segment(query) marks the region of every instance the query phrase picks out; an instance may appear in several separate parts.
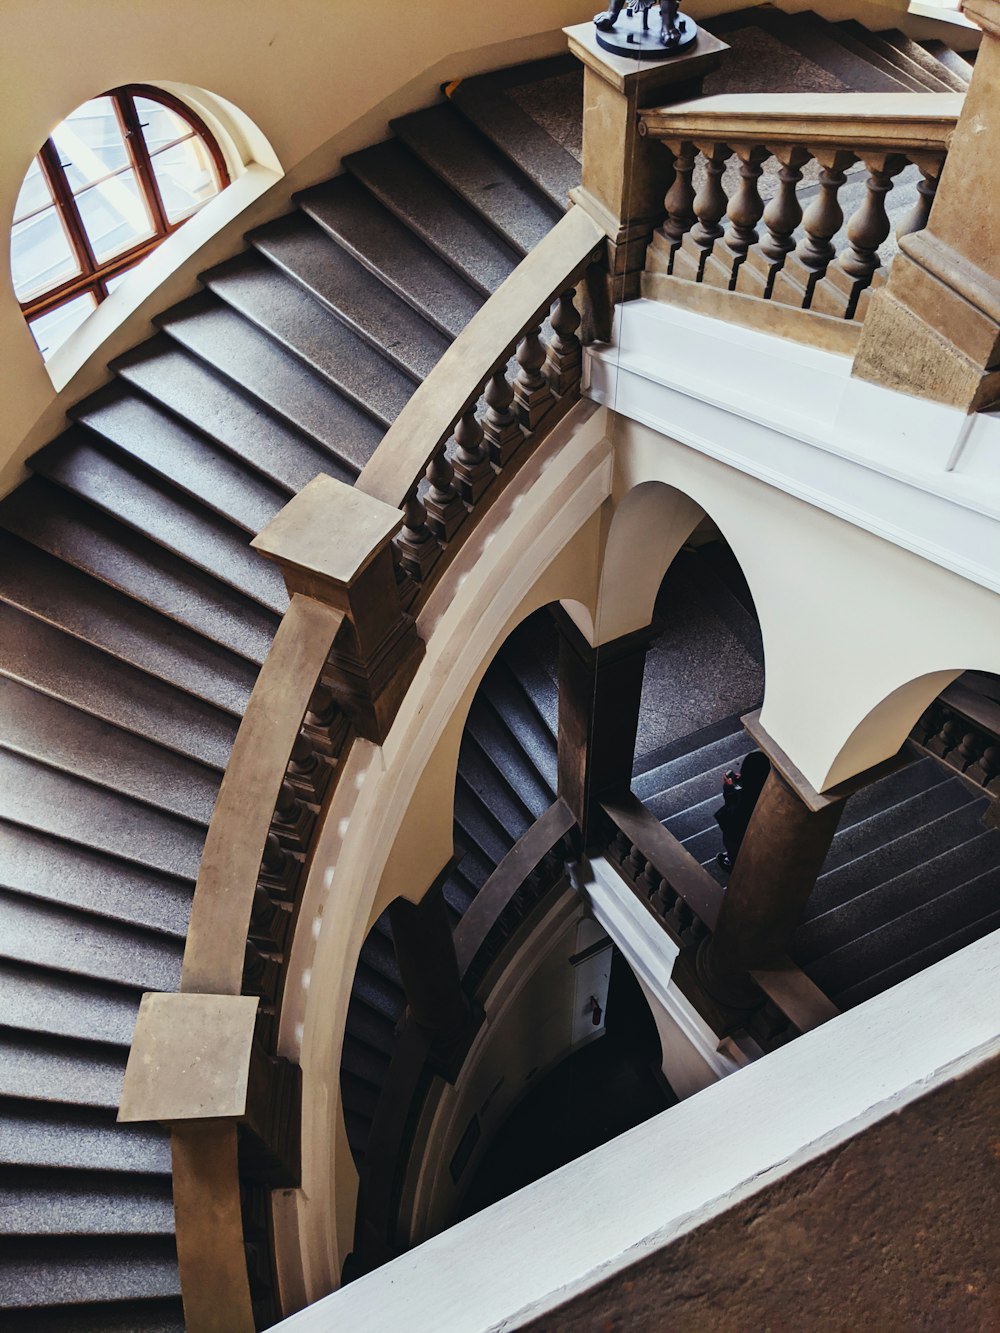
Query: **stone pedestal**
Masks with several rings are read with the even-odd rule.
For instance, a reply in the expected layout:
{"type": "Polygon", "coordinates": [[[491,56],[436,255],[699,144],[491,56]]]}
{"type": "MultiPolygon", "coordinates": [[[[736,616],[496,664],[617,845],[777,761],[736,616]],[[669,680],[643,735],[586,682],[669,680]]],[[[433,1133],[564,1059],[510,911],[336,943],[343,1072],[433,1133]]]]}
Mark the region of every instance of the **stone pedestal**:
{"type": "Polygon", "coordinates": [[[581,185],[570,194],[574,202],[587,210],[607,234],[609,247],[610,304],[638,296],[646,249],[653,231],[665,217],[664,197],[673,179],[671,157],[662,143],[639,134],[638,110],[698,96],[704,77],[716,67],[728,46],[700,28],[694,42],[679,54],[659,61],[638,62],[614,55],[598,46],[594,25],[588,22],[565,29],[571,50],[584,64],[583,164],[581,185]]]}

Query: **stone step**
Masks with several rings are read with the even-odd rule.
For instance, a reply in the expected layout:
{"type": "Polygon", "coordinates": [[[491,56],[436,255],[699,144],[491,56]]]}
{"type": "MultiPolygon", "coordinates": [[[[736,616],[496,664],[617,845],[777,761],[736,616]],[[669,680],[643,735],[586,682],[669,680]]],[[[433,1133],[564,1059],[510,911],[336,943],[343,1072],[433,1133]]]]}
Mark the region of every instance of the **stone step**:
{"type": "Polygon", "coordinates": [[[454,194],[420,159],[397,139],[346,157],[343,166],[408,228],[479,292],[488,296],[512,273],[520,258],[519,251],[505,241],[472,209],[454,194]]]}
{"type": "Polygon", "coordinates": [[[937,39],[923,39],[917,44],[959,79],[966,89],[969,85],[973,71],[972,63],[949,46],[944,42],[937,39]]]}
{"type": "Polygon", "coordinates": [[[255,666],[92,577],[0,530],[0,601],[53,627],[71,638],[78,639],[238,718],[243,715],[256,679],[255,666]]]}
{"type": "Polygon", "coordinates": [[[92,1042],[74,1042],[35,1034],[17,1033],[0,1030],[0,1098],[17,1098],[25,1101],[118,1109],[127,1054],[116,1047],[108,1048],[92,1042]]]}
{"type": "Polygon", "coordinates": [[[527,253],[545,236],[562,214],[563,206],[554,204],[501,152],[450,106],[445,103],[409,115],[392,122],[394,132],[431,170],[464,200],[522,255],[527,253]]]}
{"type": "Polygon", "coordinates": [[[0,958],[93,980],[113,982],[140,990],[171,991],[178,987],[184,942],[75,910],[20,896],[0,887],[0,958]]]}
{"type": "Polygon", "coordinates": [[[200,764],[118,728],[9,678],[0,677],[0,748],[25,757],[207,828],[218,790],[218,773],[200,764]]]}
{"type": "Polygon", "coordinates": [[[133,1238],[117,1244],[112,1251],[103,1239],[68,1238],[48,1245],[41,1255],[30,1241],[8,1241],[0,1260],[0,1308],[19,1309],[49,1307],[66,1307],[102,1302],[122,1303],[147,1299],[180,1296],[180,1286],[173,1238],[155,1237],[133,1238]]]}
{"type": "Polygon", "coordinates": [[[356,473],[319,441],[288,424],[173,344],[161,333],[112,365],[121,381],[225,449],[246,470],[252,469],[291,496],[322,470],[349,483],[356,473]]]}
{"type": "Polygon", "coordinates": [[[0,1165],[123,1173],[169,1178],[171,1168],[169,1133],[158,1125],[117,1125],[114,1112],[97,1109],[46,1110],[32,1102],[7,1102],[0,1113],[0,1165]]]}
{"type": "Polygon", "coordinates": [[[0,1214],[0,1234],[7,1236],[101,1236],[174,1235],[173,1201],[169,1183],[161,1178],[142,1176],[131,1180],[112,1173],[75,1173],[17,1169],[8,1173],[4,1191],[4,1206],[0,1214]]]}
{"type": "MultiPolygon", "coordinates": [[[[86,981],[5,961],[0,964],[0,1011],[6,1028],[53,1037],[95,1041],[127,1050],[131,1041],[140,998],[138,992],[107,984],[86,981]]],[[[0,1232],[10,1217],[0,1209],[0,1232]]]]}
{"type": "Polygon", "coordinates": [[[849,35],[875,55],[884,59],[902,75],[913,80],[917,90],[938,91],[964,91],[964,87],[914,42],[897,29],[888,29],[873,33],[855,20],[845,20],[836,25],[839,33],[849,35]]]}
{"type": "Polygon", "coordinates": [[[203,282],[218,297],[341,394],[370,415],[377,422],[387,428],[409,400],[417,380],[389,360],[278,269],[265,264],[252,253],[239,256],[202,277],[203,282]]]}
{"type": "MultiPolygon", "coordinates": [[[[186,933],[192,897],[191,880],[161,873],[121,856],[84,846],[65,837],[60,830],[53,834],[0,821],[0,885],[21,895],[149,931],[182,941],[186,933]]],[[[54,925],[61,929],[69,918],[58,914],[54,925]]]]}
{"type": "Polygon", "coordinates": [[[235,717],[79,640],[73,639],[40,620],[0,603],[0,674],[21,683],[115,726],[222,772],[227,762],[238,724],[235,717]]]}
{"type": "Polygon", "coordinates": [[[904,55],[854,20],[845,20],[832,25],[825,25],[831,37],[842,44],[846,50],[867,61],[872,67],[881,71],[888,77],[896,79],[906,91],[941,90],[941,85],[931,79],[917,66],[906,59],[904,55]]]}
{"type": "Polygon", "coordinates": [[[483,304],[483,296],[351,175],[345,174],[296,198],[299,207],[354,258],[449,339],[456,337],[483,304]]]}
{"type": "Polygon", "coordinates": [[[352,331],[417,383],[427,375],[450,345],[451,341],[305,215],[301,214],[277,221],[249,236],[255,248],[352,331]]]}
{"type": "Polygon", "coordinates": [[[289,498],[288,491],[257,475],[212,442],[135,393],[122,381],[108,386],[70,414],[104,443],[111,445],[154,477],[160,478],[252,536],[268,524],[289,498]]]}
{"type": "Polygon", "coordinates": [[[384,423],[379,422],[259,328],[207,292],[201,294],[159,321],[165,333],[189,354],[296,430],[313,437],[338,459],[352,477],[357,475],[384,435],[384,423]]]}
{"type": "Polygon", "coordinates": [[[30,466],[37,473],[152,540],[183,560],[254,600],[272,613],[283,614],[288,598],[278,570],[249,547],[249,535],[172,488],[151,478],[93,441],[80,427],[73,427],[33,457],[30,466]]]}
{"type": "Polygon", "coordinates": [[[55,556],[67,570],[78,569],[232,652],[258,667],[263,662],[277,627],[278,617],[241,594],[104,513],[40,477],[31,478],[0,502],[0,525],[34,548],[55,556]]]}
{"type": "Polygon", "coordinates": [[[555,206],[565,211],[570,190],[580,183],[580,160],[566,144],[578,149],[582,125],[583,76],[576,58],[567,55],[460,80],[444,89],[449,99],[481,133],[491,140],[506,158],[514,163],[555,206]]]}

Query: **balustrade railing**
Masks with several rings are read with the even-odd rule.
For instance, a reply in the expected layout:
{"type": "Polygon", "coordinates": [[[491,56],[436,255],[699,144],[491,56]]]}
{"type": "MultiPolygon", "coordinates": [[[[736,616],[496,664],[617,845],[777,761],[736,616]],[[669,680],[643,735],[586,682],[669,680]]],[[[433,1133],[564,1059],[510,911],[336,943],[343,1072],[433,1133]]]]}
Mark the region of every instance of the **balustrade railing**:
{"type": "Polygon", "coordinates": [[[912,739],[962,774],[991,797],[1000,800],[1000,679],[970,673],[961,677],[930,705],[911,732],[912,739]]]}
{"type": "MultiPolygon", "coordinates": [[[[885,279],[882,249],[893,227],[888,198],[903,170],[912,165],[919,180],[907,184],[913,203],[895,222],[896,239],[926,226],[951,132],[961,108],[962,94],[923,94],[744,95],[711,97],[641,113],[641,132],[662,140],[673,155],[674,178],[665,198],[666,219],[655,234],[647,256],[646,276],[661,275],[859,324],[866,313],[870,291],[885,279]],[[843,205],[848,183],[854,201],[847,216],[843,205]],[[760,184],[765,174],[770,188],[766,203],[760,184]],[[735,177],[727,195],[725,181],[735,177]]],[[[643,290],[669,299],[669,290],[653,282],[643,290]]]]}

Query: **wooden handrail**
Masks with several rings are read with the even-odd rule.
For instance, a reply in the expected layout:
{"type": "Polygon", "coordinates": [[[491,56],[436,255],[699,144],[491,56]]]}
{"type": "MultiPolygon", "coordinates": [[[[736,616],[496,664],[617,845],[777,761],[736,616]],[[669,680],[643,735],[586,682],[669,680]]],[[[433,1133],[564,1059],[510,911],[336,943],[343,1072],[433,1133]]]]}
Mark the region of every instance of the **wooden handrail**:
{"type": "Polygon", "coordinates": [[[554,298],[579,280],[604,240],[603,232],[585,210],[574,207],[555,225],[476,314],[412,396],[360,474],[355,486],[394,507],[403,507],[413,486],[457,421],[478,398],[485,380],[508,360],[521,333],[545,317],[554,298]]]}
{"type": "Polygon", "coordinates": [[[698,141],[721,141],[742,144],[829,146],[862,149],[880,148],[902,152],[945,152],[964,102],[963,93],[723,94],[641,111],[640,133],[662,139],[698,141]]]}
{"type": "Polygon", "coordinates": [[[482,887],[456,928],[454,937],[460,975],[464,978],[484,942],[515,894],[527,878],[575,825],[575,817],[567,804],[560,797],[532,825],[504,857],[482,887]]]}

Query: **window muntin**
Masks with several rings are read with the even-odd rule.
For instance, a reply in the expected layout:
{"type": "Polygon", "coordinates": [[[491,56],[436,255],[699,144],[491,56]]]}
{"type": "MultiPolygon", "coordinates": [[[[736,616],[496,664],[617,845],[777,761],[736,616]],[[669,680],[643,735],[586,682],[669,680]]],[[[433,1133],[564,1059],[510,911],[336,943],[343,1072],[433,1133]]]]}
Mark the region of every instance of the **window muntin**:
{"type": "Polygon", "coordinates": [[[226,185],[229,179],[221,152],[201,120],[179,101],[157,90],[137,86],[116,89],[82,105],[61,122],[30,166],[17,200],[12,235],[11,265],[15,292],[43,356],[49,356],[134,265],[226,185]]]}

